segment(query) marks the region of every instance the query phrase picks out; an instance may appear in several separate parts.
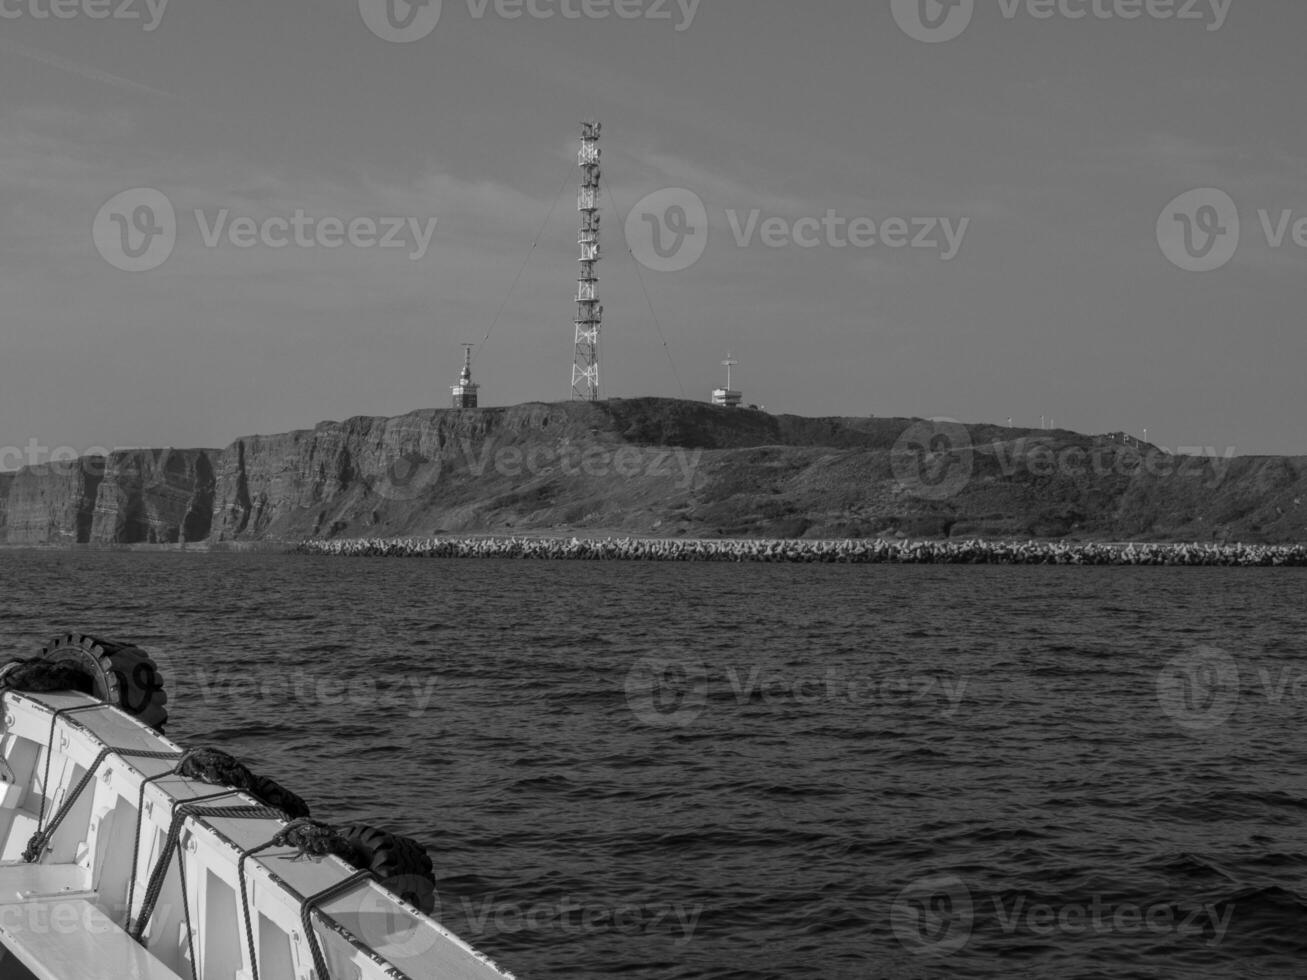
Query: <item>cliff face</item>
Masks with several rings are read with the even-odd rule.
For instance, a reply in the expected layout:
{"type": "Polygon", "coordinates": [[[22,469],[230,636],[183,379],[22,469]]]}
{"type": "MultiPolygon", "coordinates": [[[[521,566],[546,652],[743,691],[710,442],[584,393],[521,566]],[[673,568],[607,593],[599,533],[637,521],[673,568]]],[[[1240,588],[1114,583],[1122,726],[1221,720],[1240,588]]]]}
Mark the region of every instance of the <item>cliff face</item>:
{"type": "Polygon", "coordinates": [[[8,499],[14,476],[12,473],[0,473],[0,542],[5,542],[7,535],[6,531],[8,508],[8,499]]]}
{"type": "Polygon", "coordinates": [[[75,462],[53,463],[24,468],[13,475],[7,502],[6,537],[10,544],[76,543],[88,539],[96,494],[103,475],[103,458],[88,457],[75,462]]]}
{"type": "Polygon", "coordinates": [[[448,532],[590,531],[666,535],[799,536],[1001,536],[1274,541],[1307,539],[1307,459],[1174,457],[1115,438],[976,425],[935,428],[918,420],[805,418],[726,410],[695,402],[642,399],[485,409],[471,412],[426,411],[395,419],[355,419],[282,436],[242,439],[224,453],[217,483],[213,540],[280,538],[427,535],[448,532]]]}
{"type": "Polygon", "coordinates": [[[212,522],[215,474],[211,450],[168,450],[114,452],[106,461],[104,478],[97,489],[87,541],[94,544],[176,543],[205,541],[209,536],[212,522]]]}
{"type": "Polygon", "coordinates": [[[71,463],[52,463],[22,469],[11,477],[6,500],[3,539],[11,545],[172,543],[207,540],[212,518],[213,482],[212,451],[141,450],[119,452],[106,457],[87,457],[71,463]]]}
{"type": "Polygon", "coordinates": [[[447,524],[459,528],[477,526],[477,521],[450,511],[496,510],[494,499],[531,466],[504,467],[504,458],[536,448],[538,463],[561,446],[620,448],[626,441],[618,432],[627,421],[597,405],[562,404],[468,411],[425,411],[394,419],[358,418],[279,436],[243,438],[224,452],[216,483],[214,537],[217,541],[376,532],[383,526],[391,533],[428,533],[447,524]],[[481,508],[475,500],[482,496],[489,498],[481,508]]]}
{"type": "Polygon", "coordinates": [[[1113,437],[886,419],[809,419],[657,398],[459,411],[424,411],[393,419],[358,418],[282,435],[241,438],[225,450],[135,451],[0,475],[0,539],[11,544],[213,542],[522,531],[799,537],[916,536],[1058,537],[1266,541],[1307,541],[1307,459],[1175,457],[1113,437]]]}

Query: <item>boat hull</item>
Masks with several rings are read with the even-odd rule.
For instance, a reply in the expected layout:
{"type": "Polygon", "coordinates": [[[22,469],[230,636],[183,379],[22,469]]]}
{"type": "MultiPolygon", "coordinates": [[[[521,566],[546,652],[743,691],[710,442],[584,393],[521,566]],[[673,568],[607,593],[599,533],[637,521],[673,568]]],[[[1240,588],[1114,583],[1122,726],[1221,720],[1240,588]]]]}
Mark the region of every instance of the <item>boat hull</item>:
{"type": "Polygon", "coordinates": [[[193,977],[203,980],[312,980],[321,964],[330,978],[438,980],[501,980],[510,976],[441,925],[338,858],[301,856],[293,846],[268,846],[287,821],[247,795],[172,773],[184,750],[119,709],[78,693],[31,694],[8,691],[0,698],[3,714],[0,744],[0,937],[0,979],[34,977],[62,980],[170,980],[193,977]]]}

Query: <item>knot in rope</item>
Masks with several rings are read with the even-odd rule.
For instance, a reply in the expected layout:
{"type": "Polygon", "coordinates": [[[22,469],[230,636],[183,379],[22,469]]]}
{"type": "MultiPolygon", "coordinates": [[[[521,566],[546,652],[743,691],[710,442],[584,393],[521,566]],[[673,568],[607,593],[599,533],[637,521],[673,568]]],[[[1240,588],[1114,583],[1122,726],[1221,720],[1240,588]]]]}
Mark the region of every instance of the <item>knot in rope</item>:
{"type": "Polygon", "coordinates": [[[350,859],[356,856],[354,845],[329,824],[309,818],[300,818],[294,820],[279,832],[273,839],[275,846],[294,846],[301,856],[323,857],[329,855],[335,855],[353,863],[350,859]]]}

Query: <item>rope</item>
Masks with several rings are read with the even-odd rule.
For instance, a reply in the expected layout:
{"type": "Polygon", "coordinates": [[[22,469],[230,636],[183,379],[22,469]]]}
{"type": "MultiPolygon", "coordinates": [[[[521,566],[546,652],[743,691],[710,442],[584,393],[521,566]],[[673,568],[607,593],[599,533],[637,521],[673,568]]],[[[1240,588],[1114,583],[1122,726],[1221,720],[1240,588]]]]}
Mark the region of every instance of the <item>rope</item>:
{"type": "Polygon", "coordinates": [[[144,798],[146,787],[150,783],[177,774],[176,765],[173,769],[142,780],[139,792],[135,833],[130,877],[126,905],[126,918],[130,922],[133,905],[137,874],[141,833],[144,809],[144,798]]]}
{"type": "MultiPolygon", "coordinates": [[[[251,980],[260,980],[253,933],[245,865],[246,860],[273,846],[296,846],[301,854],[322,857],[330,854],[356,864],[359,855],[347,855],[349,841],[327,824],[314,820],[300,819],[283,828],[269,841],[241,852],[238,859],[238,878],[251,971],[251,980]]],[[[353,874],[316,894],[305,898],[283,882],[283,887],[301,900],[301,920],[313,960],[316,980],[330,980],[326,961],[311,920],[311,913],[315,906],[349,890],[368,877],[376,881],[376,872],[360,867],[353,874]]],[[[392,967],[387,974],[400,980],[408,980],[407,975],[392,967]]]]}
{"type": "Polygon", "coordinates": [[[52,713],[46,753],[40,806],[37,826],[39,832],[43,826],[48,794],[50,765],[54,750],[54,742],[55,730],[57,723],[61,717],[82,711],[95,710],[107,707],[103,702],[86,705],[72,706],[56,710],[52,713]]]}
{"type": "MultiPolygon", "coordinates": [[[[350,890],[365,879],[375,879],[371,871],[361,870],[315,894],[304,899],[301,905],[301,920],[313,959],[317,980],[331,980],[324,954],[315,929],[313,928],[311,914],[315,906],[350,890]]],[[[325,917],[326,913],[318,910],[325,917]]]]}
{"type": "MultiPolygon", "coordinates": [[[[642,275],[640,262],[635,258],[628,241],[627,252],[628,256],[632,259],[636,274],[653,322],[669,362],[673,374],[683,399],[687,396],[670,351],[670,348],[657,317],[642,275]]],[[[606,184],[605,188],[612,206],[617,215],[619,225],[625,229],[626,220],[616,202],[612,192],[611,186],[606,184]]]]}
{"type": "Polygon", "coordinates": [[[245,806],[239,807],[199,807],[201,802],[233,795],[238,791],[228,790],[223,792],[195,798],[181,803],[173,809],[169,832],[157,863],[151,873],[142,904],[141,911],[128,934],[139,943],[157,904],[173,854],[176,850],[182,827],[187,816],[241,817],[246,816],[264,817],[273,813],[270,808],[245,806]]]}
{"type": "MultiPolygon", "coordinates": [[[[32,835],[22,856],[25,862],[30,863],[36,861],[63,821],[70,812],[84,790],[93,780],[104,759],[113,753],[123,758],[174,758],[178,753],[167,751],[123,749],[105,746],[99,753],[92,764],[68,795],[59,809],[52,817],[49,825],[42,827],[38,821],[38,830],[32,835]]],[[[42,819],[44,814],[42,807],[42,819]]]]}
{"type": "MultiPolygon", "coordinates": [[[[148,784],[173,775],[180,775],[203,782],[221,784],[227,780],[219,781],[218,776],[233,776],[229,783],[232,791],[246,792],[271,808],[270,815],[281,818],[289,811],[287,806],[274,807],[261,791],[267,788],[253,785],[258,778],[231,756],[218,750],[199,748],[193,748],[181,753],[167,753],[171,757],[179,757],[176,765],[170,770],[142,780],[139,792],[131,871],[126,907],[129,920],[134,901],[144,808],[144,796],[148,784]],[[208,771],[212,763],[230,763],[240,772],[226,773],[208,771]]],[[[289,798],[303,806],[303,801],[270,780],[263,781],[277,789],[285,804],[289,798]]],[[[216,798],[230,794],[222,793],[197,799],[216,798]]]]}
{"type": "MultiPolygon", "coordinates": [[[[191,968],[192,980],[199,980],[186,879],[184,858],[179,857],[178,866],[182,895],[182,902],[186,925],[191,968]]],[[[190,815],[197,816],[246,816],[253,817],[265,815],[251,811],[263,810],[275,815],[274,808],[242,807],[219,808],[199,808],[190,815]]],[[[253,976],[252,980],[258,980],[258,972],[248,905],[245,896],[243,874],[241,878],[242,892],[242,901],[253,976]]],[[[269,845],[261,845],[257,850],[269,845]]]]}
{"type": "Polygon", "coordinates": [[[259,980],[259,973],[252,926],[252,917],[249,905],[245,867],[245,860],[277,844],[279,839],[275,837],[265,843],[246,850],[242,851],[238,859],[238,877],[242,909],[252,977],[251,980],[259,980]]]}
{"type": "Polygon", "coordinates": [[[302,818],[293,821],[277,833],[271,840],[242,852],[238,859],[238,878],[253,980],[259,980],[248,895],[245,860],[273,846],[295,846],[301,855],[308,854],[318,858],[332,853],[346,860],[351,847],[347,839],[343,837],[332,827],[324,822],[302,818]]]}
{"type": "Polygon", "coordinates": [[[530,260],[531,256],[541,239],[556,208],[571,180],[571,165],[569,164],[568,172],[527,254],[484,337],[473,353],[473,362],[488,340],[495,327],[498,323],[530,260]]]}
{"type": "Polygon", "coordinates": [[[196,748],[186,751],[175,769],[180,775],[214,785],[231,787],[246,792],[259,802],[282,810],[288,819],[309,816],[309,806],[298,796],[267,777],[256,775],[234,757],[222,750],[211,748],[196,748]]]}
{"type": "Polygon", "coordinates": [[[186,879],[184,857],[178,856],[178,869],[180,881],[182,903],[186,930],[192,980],[199,980],[197,969],[197,962],[194,941],[194,933],[189,905],[188,890],[186,879]]]}

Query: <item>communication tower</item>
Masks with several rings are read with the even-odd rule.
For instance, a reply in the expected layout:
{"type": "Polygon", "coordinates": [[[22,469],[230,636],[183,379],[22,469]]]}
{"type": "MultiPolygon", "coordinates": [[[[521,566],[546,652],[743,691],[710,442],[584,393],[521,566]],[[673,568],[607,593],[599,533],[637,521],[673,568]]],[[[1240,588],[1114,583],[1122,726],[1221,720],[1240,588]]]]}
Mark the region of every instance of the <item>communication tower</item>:
{"type": "Polygon", "coordinates": [[[598,299],[596,266],[600,259],[600,230],[599,199],[601,179],[599,142],[601,138],[602,123],[585,121],[582,125],[581,143],[578,159],[582,174],[578,202],[581,219],[580,238],[580,270],[578,283],[574,362],[572,377],[572,400],[595,401],[599,399],[599,345],[604,310],[598,299]]]}

